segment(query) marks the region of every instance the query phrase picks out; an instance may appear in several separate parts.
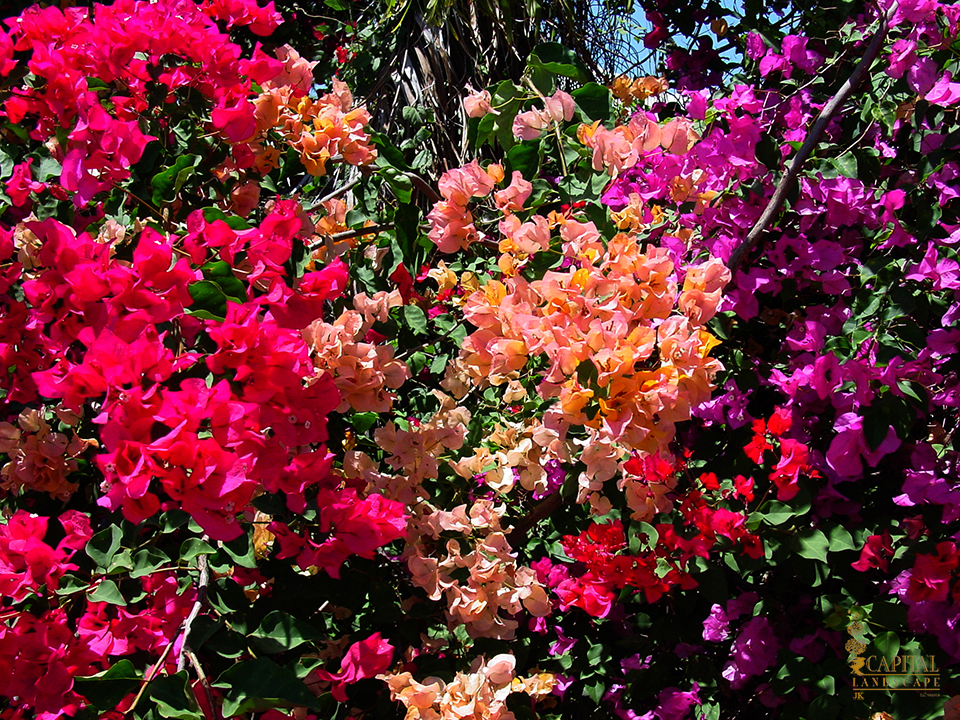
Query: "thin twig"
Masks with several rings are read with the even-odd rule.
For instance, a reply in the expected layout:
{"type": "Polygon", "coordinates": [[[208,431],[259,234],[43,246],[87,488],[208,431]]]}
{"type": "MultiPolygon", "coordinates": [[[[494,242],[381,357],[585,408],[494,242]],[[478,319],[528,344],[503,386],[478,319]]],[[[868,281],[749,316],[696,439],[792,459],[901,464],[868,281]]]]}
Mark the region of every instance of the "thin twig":
{"type": "MultiPolygon", "coordinates": [[[[567,163],[565,159],[562,138],[559,127],[559,123],[551,119],[551,121],[558,144],[558,148],[562,171],[565,177],[568,173],[567,163]]],[[[528,76],[524,76],[524,81],[536,94],[546,107],[546,99],[528,76]]]]}
{"type": "MultiPolygon", "coordinates": [[[[132,716],[148,685],[154,678],[166,659],[173,647],[176,638],[174,637],[165,647],[160,657],[157,661],[148,671],[141,682],[139,690],[126,714],[132,716]]],[[[178,627],[178,636],[180,629],[178,627]]]]}
{"type": "Polygon", "coordinates": [[[190,636],[192,625],[206,601],[207,591],[210,576],[207,555],[199,555],[198,560],[199,578],[197,586],[197,596],[189,614],[183,624],[183,639],[177,666],[178,673],[185,670],[188,657],[192,652],[190,645],[190,636]]]}
{"type": "Polygon", "coordinates": [[[181,654],[188,657],[191,665],[196,673],[212,715],[212,720],[219,720],[220,716],[210,684],[195,653],[192,650],[188,649],[181,654]]]}
{"type": "Polygon", "coordinates": [[[840,107],[845,103],[876,57],[886,37],[889,27],[890,14],[896,6],[895,2],[891,7],[890,12],[881,16],[879,27],[865,53],[851,75],[844,83],[831,100],[825,105],[802,146],[793,157],[787,170],[778,184],[773,195],[760,217],[744,240],[731,255],[728,265],[734,276],[738,267],[749,252],[755,247],[773,219],[780,211],[788,193],[796,179],[804,163],[819,142],[827,126],[840,107]]]}
{"type": "Polygon", "coordinates": [[[372,234],[377,234],[381,232],[393,229],[396,225],[393,223],[383,223],[385,224],[373,225],[362,228],[342,232],[331,235],[323,241],[314,243],[307,247],[312,250],[325,245],[327,240],[335,242],[372,234]]]}
{"type": "Polygon", "coordinates": [[[548,517],[562,506],[564,502],[559,490],[558,490],[532,508],[528,514],[518,520],[515,526],[507,536],[507,540],[511,547],[517,547],[525,538],[528,532],[542,520],[548,517]]]}
{"type": "Polygon", "coordinates": [[[364,176],[359,175],[349,182],[325,196],[309,207],[303,209],[307,212],[311,212],[321,207],[324,203],[336,198],[348,192],[360,182],[364,176]]]}

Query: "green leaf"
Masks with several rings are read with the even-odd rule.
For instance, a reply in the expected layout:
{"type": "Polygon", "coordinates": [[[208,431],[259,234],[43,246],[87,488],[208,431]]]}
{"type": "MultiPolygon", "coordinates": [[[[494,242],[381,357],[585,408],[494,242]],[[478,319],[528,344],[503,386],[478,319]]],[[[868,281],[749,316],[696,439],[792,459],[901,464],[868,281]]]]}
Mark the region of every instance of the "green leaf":
{"type": "Polygon", "coordinates": [[[841,525],[833,526],[829,531],[829,548],[830,552],[835,552],[849,550],[856,550],[858,547],[849,531],[841,525]]]}
{"type": "Polygon", "coordinates": [[[257,563],[255,552],[253,545],[248,534],[243,534],[233,540],[222,542],[222,549],[230,558],[234,564],[247,568],[255,568],[257,563]]]}
{"type": "Polygon", "coordinates": [[[55,594],[59,596],[69,595],[89,589],[90,583],[72,574],[68,573],[60,577],[59,584],[55,594]]]}
{"type": "Polygon", "coordinates": [[[584,688],[584,694],[592,699],[598,706],[606,690],[605,682],[601,679],[591,683],[585,683],[584,688]]]}
{"type": "Polygon", "coordinates": [[[8,179],[12,174],[15,163],[12,157],[4,151],[0,149],[0,179],[8,179]]]}
{"type": "Polygon", "coordinates": [[[402,153],[391,141],[387,136],[373,131],[370,135],[371,143],[377,148],[378,154],[376,165],[381,168],[387,168],[391,167],[403,171],[410,171],[411,169],[407,163],[402,153]]]}
{"type": "Polygon", "coordinates": [[[200,155],[184,155],[177,158],[174,164],[154,176],[151,181],[152,191],[152,201],[155,207],[159,207],[165,203],[172,202],[184,184],[200,161],[200,155]]]}
{"type": "Polygon", "coordinates": [[[211,223],[217,220],[224,221],[232,230],[242,230],[249,229],[251,226],[245,219],[239,216],[229,216],[218,208],[205,208],[202,210],[205,221],[211,223]]]}
{"type": "Polygon", "coordinates": [[[534,48],[528,61],[528,68],[547,70],[547,72],[571,78],[581,83],[589,82],[589,77],[576,53],[557,43],[542,43],[534,48]]]}
{"type": "Polygon", "coordinates": [[[385,167],[380,170],[380,174],[385,178],[394,192],[397,199],[400,203],[406,204],[411,202],[413,189],[413,184],[409,176],[404,172],[393,167],[385,167]]]}
{"type": "Polygon", "coordinates": [[[142,577],[151,573],[158,568],[162,567],[171,561],[167,554],[155,548],[146,548],[138,551],[133,557],[133,568],[129,576],[135,578],[142,577]]]}
{"type": "Polygon", "coordinates": [[[508,151],[506,158],[508,176],[514,171],[519,171],[525,178],[531,179],[537,176],[541,161],[541,144],[538,139],[524,141],[517,144],[508,151]]]}
{"type": "Polygon", "coordinates": [[[825,562],[828,549],[829,549],[829,541],[822,531],[818,530],[807,530],[802,533],[798,534],[795,539],[798,547],[797,552],[801,557],[825,562]]]}
{"type": "Polygon", "coordinates": [[[129,660],[123,659],[114,664],[107,670],[92,676],[74,677],[74,690],[85,698],[99,710],[104,711],[112,709],[139,686],[141,678],[133,665],[129,660]]]}
{"type": "MultiPolygon", "coordinates": [[[[191,315],[205,319],[223,320],[226,315],[228,300],[241,304],[245,301],[245,291],[238,293],[239,287],[234,283],[226,282],[229,293],[237,293],[244,297],[229,296],[218,281],[208,279],[191,283],[186,287],[194,302],[194,306],[188,311],[191,315]]],[[[242,286],[242,281],[234,278],[232,279],[242,286]]]]}
{"type": "Polygon", "coordinates": [[[278,611],[273,611],[262,620],[259,627],[249,636],[255,639],[256,643],[265,653],[278,653],[293,649],[305,643],[322,640],[325,636],[308,623],[284,612],[278,611]]]}
{"type": "Polygon", "coordinates": [[[160,518],[161,532],[166,534],[173,532],[189,522],[190,518],[189,514],[179,509],[173,509],[165,512],[160,518]]]}
{"type": "Polygon", "coordinates": [[[449,361],[449,356],[445,354],[438,354],[432,360],[429,367],[429,371],[431,374],[438,375],[443,373],[449,361]]]}
{"type": "Polygon", "coordinates": [[[888,659],[892,659],[896,657],[900,649],[901,643],[898,634],[892,631],[888,631],[880,633],[874,638],[873,643],[884,657],[888,659]]]}
{"type": "Polygon", "coordinates": [[[404,305],[402,309],[403,320],[415,335],[425,335],[427,332],[427,317],[423,310],[417,305],[404,305]]]}
{"type": "Polygon", "coordinates": [[[588,120],[593,121],[599,120],[608,122],[613,116],[613,108],[612,95],[609,89],[596,83],[588,83],[570,93],[577,105],[588,120]]]}
{"type": "Polygon", "coordinates": [[[180,559],[185,562],[190,562],[200,555],[211,555],[216,553],[216,549],[200,538],[189,538],[181,544],[180,555],[180,559]]]}
{"type": "Polygon", "coordinates": [[[525,96],[524,90],[511,81],[506,80],[499,83],[491,92],[491,104],[499,114],[489,114],[480,119],[478,126],[476,142],[478,146],[495,139],[504,150],[508,150],[515,145],[517,141],[513,134],[512,126],[515,118],[521,108],[521,101],[525,96]]]}
{"type": "Polygon", "coordinates": [[[104,602],[120,606],[126,606],[127,602],[122,595],[117,585],[113,580],[105,579],[100,582],[92,593],[87,596],[89,601],[100,602],[104,602]]]}
{"type": "Polygon", "coordinates": [[[216,284],[227,298],[239,304],[246,302],[246,284],[235,275],[232,266],[223,260],[207,262],[201,267],[204,277],[216,284]]]}
{"type": "Polygon", "coordinates": [[[156,678],[148,685],[148,696],[154,701],[158,713],[163,717],[179,720],[198,720],[203,717],[196,702],[193,692],[189,688],[187,674],[184,670],[173,675],[169,675],[156,678]]]}
{"type": "Polygon", "coordinates": [[[761,515],[767,523],[773,525],[779,525],[787,521],[798,514],[796,510],[787,504],[777,501],[771,501],[761,515]]]}
{"type": "Polygon", "coordinates": [[[355,413],[352,417],[351,424],[355,432],[359,433],[363,433],[370,429],[377,421],[380,413],[372,412],[363,412],[361,413],[355,413]]]}
{"type": "Polygon", "coordinates": [[[277,707],[305,707],[315,710],[319,709],[317,699],[294,674],[266,658],[257,658],[233,666],[220,676],[214,686],[223,690],[224,699],[222,709],[224,716],[229,717],[252,711],[260,711],[277,707]]]}
{"type": "Polygon", "coordinates": [[[35,171],[35,180],[42,182],[46,182],[52,179],[58,181],[62,173],[62,166],[57,160],[51,157],[45,157],[40,160],[39,166],[35,171]]]}
{"type": "Polygon", "coordinates": [[[838,157],[830,159],[829,163],[844,177],[856,179],[858,176],[858,171],[857,158],[853,154],[848,152],[838,157]]]}
{"type": "Polygon", "coordinates": [[[87,555],[100,567],[106,569],[111,565],[113,558],[120,546],[122,535],[120,528],[116,525],[112,525],[96,533],[88,542],[85,548],[87,555]]]}

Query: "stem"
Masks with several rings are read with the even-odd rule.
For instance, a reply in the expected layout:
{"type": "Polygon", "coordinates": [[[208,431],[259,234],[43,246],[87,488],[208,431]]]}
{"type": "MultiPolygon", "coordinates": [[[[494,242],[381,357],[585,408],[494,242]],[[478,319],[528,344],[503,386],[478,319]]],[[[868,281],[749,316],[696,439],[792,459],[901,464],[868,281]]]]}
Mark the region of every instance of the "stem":
{"type": "Polygon", "coordinates": [[[507,540],[511,547],[516,547],[525,538],[528,531],[541,521],[560,508],[564,504],[559,489],[551,495],[532,508],[530,512],[518,521],[516,525],[507,536],[507,540]]]}
{"type": "MultiPolygon", "coordinates": [[[[551,121],[557,141],[560,161],[562,170],[564,176],[568,175],[568,170],[564,154],[564,150],[559,125],[559,123],[551,119],[551,121]]],[[[546,106],[546,99],[528,76],[524,76],[524,81],[534,92],[546,106]]]]}
{"type": "Polygon", "coordinates": [[[156,675],[160,668],[163,664],[173,647],[175,641],[171,640],[165,647],[160,657],[157,661],[148,671],[141,682],[138,692],[133,702],[127,712],[127,714],[132,716],[148,685],[156,675]]]}
{"type": "Polygon", "coordinates": [[[189,659],[190,663],[197,675],[214,720],[219,720],[220,716],[210,684],[195,653],[191,649],[183,650],[181,656],[186,655],[189,659]]]}
{"type": "Polygon", "coordinates": [[[881,16],[879,26],[869,46],[853,72],[829,102],[825,105],[802,146],[793,157],[786,172],[781,179],[765,209],[745,239],[732,254],[727,264],[733,274],[749,252],[755,247],[773,219],[780,211],[791,188],[804,163],[820,141],[827,126],[841,106],[846,102],[876,57],[887,35],[890,15],[896,6],[895,2],[888,13],[881,16]]]}
{"type": "Polygon", "coordinates": [[[363,177],[362,175],[358,175],[357,177],[319,200],[309,207],[303,209],[307,212],[311,212],[317,209],[325,203],[346,193],[354,187],[361,181],[363,177]]]}
{"type": "Polygon", "coordinates": [[[177,666],[177,672],[185,671],[188,658],[193,652],[190,646],[190,636],[192,625],[206,601],[207,592],[210,576],[207,555],[199,555],[198,560],[199,578],[197,586],[197,596],[193,606],[183,625],[183,640],[177,666]]]}
{"type": "MultiPolygon", "coordinates": [[[[329,240],[335,242],[378,233],[393,229],[396,225],[393,223],[383,223],[385,224],[374,225],[363,228],[336,233],[328,237],[329,240]]],[[[325,240],[308,246],[312,250],[320,247],[326,244],[326,239],[325,240]]]]}

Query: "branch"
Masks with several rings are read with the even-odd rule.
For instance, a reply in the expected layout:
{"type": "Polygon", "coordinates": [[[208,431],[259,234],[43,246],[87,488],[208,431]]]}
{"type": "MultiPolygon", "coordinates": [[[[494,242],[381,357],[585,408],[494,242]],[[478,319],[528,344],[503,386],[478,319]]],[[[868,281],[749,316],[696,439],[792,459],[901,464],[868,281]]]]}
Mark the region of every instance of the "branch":
{"type": "Polygon", "coordinates": [[[361,181],[363,177],[362,175],[358,175],[358,176],[344,185],[330,193],[314,203],[309,207],[303,209],[307,212],[311,212],[321,207],[324,203],[336,198],[346,193],[354,187],[361,181]]]}
{"type": "Polygon", "coordinates": [[[311,244],[307,247],[312,250],[325,245],[327,240],[335,242],[378,233],[393,229],[396,225],[393,223],[383,223],[385,224],[373,225],[362,228],[342,232],[331,235],[323,241],[311,244]]]}
{"type": "Polygon", "coordinates": [[[148,671],[141,682],[139,690],[126,714],[132,716],[148,685],[154,678],[166,659],[173,647],[176,638],[174,637],[165,647],[160,657],[157,661],[148,671]]]}
{"type": "MultiPolygon", "coordinates": [[[[560,132],[559,123],[551,119],[551,122],[558,145],[558,152],[561,164],[563,174],[565,177],[568,173],[567,164],[565,158],[562,137],[560,132]]],[[[546,99],[544,96],[528,76],[524,76],[523,80],[534,92],[546,107],[546,99]]]]}
{"type": "Polygon", "coordinates": [[[820,141],[827,126],[840,107],[846,102],[876,57],[886,37],[889,27],[890,13],[897,7],[895,2],[888,13],[881,16],[880,25],[862,58],[851,75],[822,110],[802,146],[793,157],[786,172],[778,184],[767,206],[747,236],[731,255],[728,265],[733,275],[747,254],[755,247],[773,219],[781,210],[787,195],[806,160],[820,141]]]}
{"type": "Polygon", "coordinates": [[[535,506],[529,513],[519,520],[515,526],[507,536],[507,540],[511,547],[515,547],[525,538],[528,531],[541,521],[560,508],[564,502],[559,490],[558,490],[535,506]]]}
{"type": "Polygon", "coordinates": [[[219,720],[220,716],[210,684],[195,653],[192,650],[188,649],[181,653],[188,657],[191,665],[195,671],[197,675],[214,720],[219,720]]]}
{"type": "Polygon", "coordinates": [[[206,601],[207,592],[210,576],[207,555],[199,555],[198,560],[199,578],[197,586],[197,596],[193,606],[183,625],[183,640],[177,666],[177,672],[185,671],[188,658],[193,652],[190,646],[190,636],[192,625],[206,601]]]}

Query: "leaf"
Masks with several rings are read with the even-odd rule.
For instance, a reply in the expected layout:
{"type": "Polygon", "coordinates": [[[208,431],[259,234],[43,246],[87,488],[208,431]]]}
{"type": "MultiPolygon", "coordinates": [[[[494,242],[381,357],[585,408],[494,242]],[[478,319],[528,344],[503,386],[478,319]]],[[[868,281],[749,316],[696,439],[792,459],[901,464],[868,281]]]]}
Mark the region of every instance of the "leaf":
{"type": "Polygon", "coordinates": [[[42,182],[47,182],[52,179],[58,181],[62,173],[62,164],[52,157],[45,157],[40,160],[39,166],[35,171],[35,180],[42,182]]]}
{"type": "Polygon", "coordinates": [[[213,547],[203,540],[198,538],[189,538],[181,544],[180,555],[180,559],[185,562],[190,562],[200,555],[210,555],[217,552],[213,547]]]}
{"type": "Polygon", "coordinates": [[[127,602],[123,597],[117,585],[113,580],[105,579],[100,582],[92,593],[87,596],[90,601],[107,603],[120,606],[126,606],[127,602]]]}
{"type": "Polygon", "coordinates": [[[203,717],[188,684],[188,678],[185,670],[172,675],[163,676],[153,680],[148,687],[148,696],[154,701],[158,713],[163,717],[179,720],[198,720],[203,717]]]}
{"type": "Polygon", "coordinates": [[[802,557],[825,562],[828,549],[829,549],[829,541],[822,531],[818,530],[808,530],[799,534],[795,538],[798,546],[797,553],[802,557]]]}
{"type": "Polygon", "coordinates": [[[598,680],[592,683],[585,683],[584,688],[584,694],[592,699],[598,706],[606,690],[605,684],[603,680],[598,680]]]}
{"type": "Polygon", "coordinates": [[[398,201],[403,204],[410,203],[412,198],[413,184],[409,176],[404,172],[393,167],[385,167],[381,169],[380,174],[385,178],[392,189],[398,201]]]}
{"type": "Polygon", "coordinates": [[[122,535],[120,528],[116,525],[111,525],[97,533],[89,540],[85,548],[87,555],[100,567],[106,569],[112,564],[113,558],[120,546],[122,535]]]}
{"type": "Polygon", "coordinates": [[[402,153],[391,141],[387,136],[371,131],[370,136],[371,143],[378,149],[378,156],[376,161],[376,165],[381,168],[387,168],[391,167],[403,171],[410,171],[411,169],[407,163],[402,153]]]}
{"type": "Polygon", "coordinates": [[[588,83],[570,93],[577,105],[588,120],[593,121],[599,120],[604,121],[610,120],[613,115],[612,95],[609,89],[596,83],[588,83]]]}
{"type": "Polygon", "coordinates": [[[257,563],[253,545],[248,534],[242,534],[233,540],[223,542],[221,550],[228,555],[234,564],[247,568],[255,568],[257,563]]]}
{"type": "Polygon", "coordinates": [[[899,636],[894,631],[888,631],[880,633],[874,638],[873,643],[885,658],[892,659],[896,657],[900,649],[901,644],[899,636]]]}
{"type": "Polygon", "coordinates": [[[139,686],[141,679],[134,666],[129,660],[124,659],[115,663],[107,670],[92,676],[74,677],[74,690],[85,698],[99,710],[104,711],[112,709],[139,686]]]}
{"type": "Polygon", "coordinates": [[[790,506],[784,503],[777,501],[771,501],[766,509],[763,513],[763,517],[770,525],[779,525],[796,516],[797,512],[790,506]]]}
{"type": "Polygon", "coordinates": [[[829,164],[836,168],[839,173],[845,177],[855,179],[858,177],[858,172],[857,159],[855,155],[849,152],[838,157],[829,159],[829,164]]]}
{"type": "Polygon", "coordinates": [[[276,707],[305,707],[315,710],[319,709],[317,699],[294,674],[266,658],[256,658],[233,666],[220,676],[214,686],[223,690],[224,699],[222,709],[224,717],[232,717],[246,712],[267,710],[276,707]]]}
{"type": "Polygon", "coordinates": [[[506,155],[507,172],[508,176],[514,171],[518,171],[526,178],[534,178],[538,173],[541,161],[541,143],[539,139],[523,141],[511,148],[506,155]]]}
{"type": "Polygon", "coordinates": [[[220,282],[207,279],[191,283],[186,287],[194,302],[194,306],[187,312],[194,316],[206,319],[224,320],[226,314],[228,301],[232,301],[238,304],[244,303],[246,293],[242,282],[233,276],[232,281],[225,280],[226,292],[220,282]]]}
{"type": "Polygon", "coordinates": [[[13,169],[15,164],[13,158],[4,151],[0,149],[0,179],[7,179],[12,175],[13,169]]]}
{"type": "Polygon", "coordinates": [[[232,230],[246,230],[252,226],[243,218],[238,216],[229,216],[218,208],[205,208],[202,210],[205,221],[211,223],[217,220],[224,221],[232,230]]]}
{"type": "Polygon", "coordinates": [[[55,593],[58,596],[68,595],[89,589],[90,583],[70,573],[67,573],[59,578],[59,585],[55,593]]]}
{"type": "Polygon", "coordinates": [[[402,313],[404,321],[414,334],[419,335],[425,335],[427,332],[427,317],[423,310],[418,305],[405,305],[402,309],[402,313]]]}
{"type": "Polygon", "coordinates": [[[363,433],[370,429],[378,420],[379,414],[375,412],[357,412],[352,417],[351,424],[355,432],[359,433],[363,433]]]}
{"type": "Polygon", "coordinates": [[[200,161],[200,156],[191,154],[178,157],[173,166],[167,168],[154,176],[151,182],[152,190],[152,201],[155,207],[159,207],[165,203],[175,200],[177,194],[200,161]]]}
{"type": "Polygon", "coordinates": [[[835,552],[849,550],[857,550],[859,546],[855,543],[851,534],[846,528],[841,525],[836,525],[829,530],[829,548],[830,552],[835,552]]]}
{"type": "Polygon", "coordinates": [[[528,68],[541,69],[554,74],[574,79],[584,84],[590,80],[576,53],[557,43],[543,43],[536,46],[532,51],[528,61],[528,68]]]}
{"type": "Polygon", "coordinates": [[[521,99],[526,96],[524,90],[511,81],[505,80],[498,84],[491,92],[491,104],[499,114],[489,114],[479,120],[477,135],[477,144],[479,145],[494,139],[504,150],[508,150],[515,145],[517,141],[513,134],[512,128],[514,119],[521,109],[521,99]]]}
{"type": "Polygon", "coordinates": [[[163,566],[171,561],[167,554],[155,548],[146,548],[138,551],[133,557],[133,567],[130,573],[130,577],[135,578],[142,577],[151,573],[159,567],[163,566]]]}
{"type": "Polygon", "coordinates": [[[876,450],[887,436],[890,426],[889,422],[883,411],[871,412],[867,411],[864,416],[862,426],[865,439],[872,450],[876,450]]]}
{"type": "Polygon", "coordinates": [[[264,652],[273,653],[283,652],[297,647],[305,643],[322,640],[325,636],[308,623],[284,612],[278,611],[272,611],[262,620],[259,627],[250,635],[264,652]]]}

